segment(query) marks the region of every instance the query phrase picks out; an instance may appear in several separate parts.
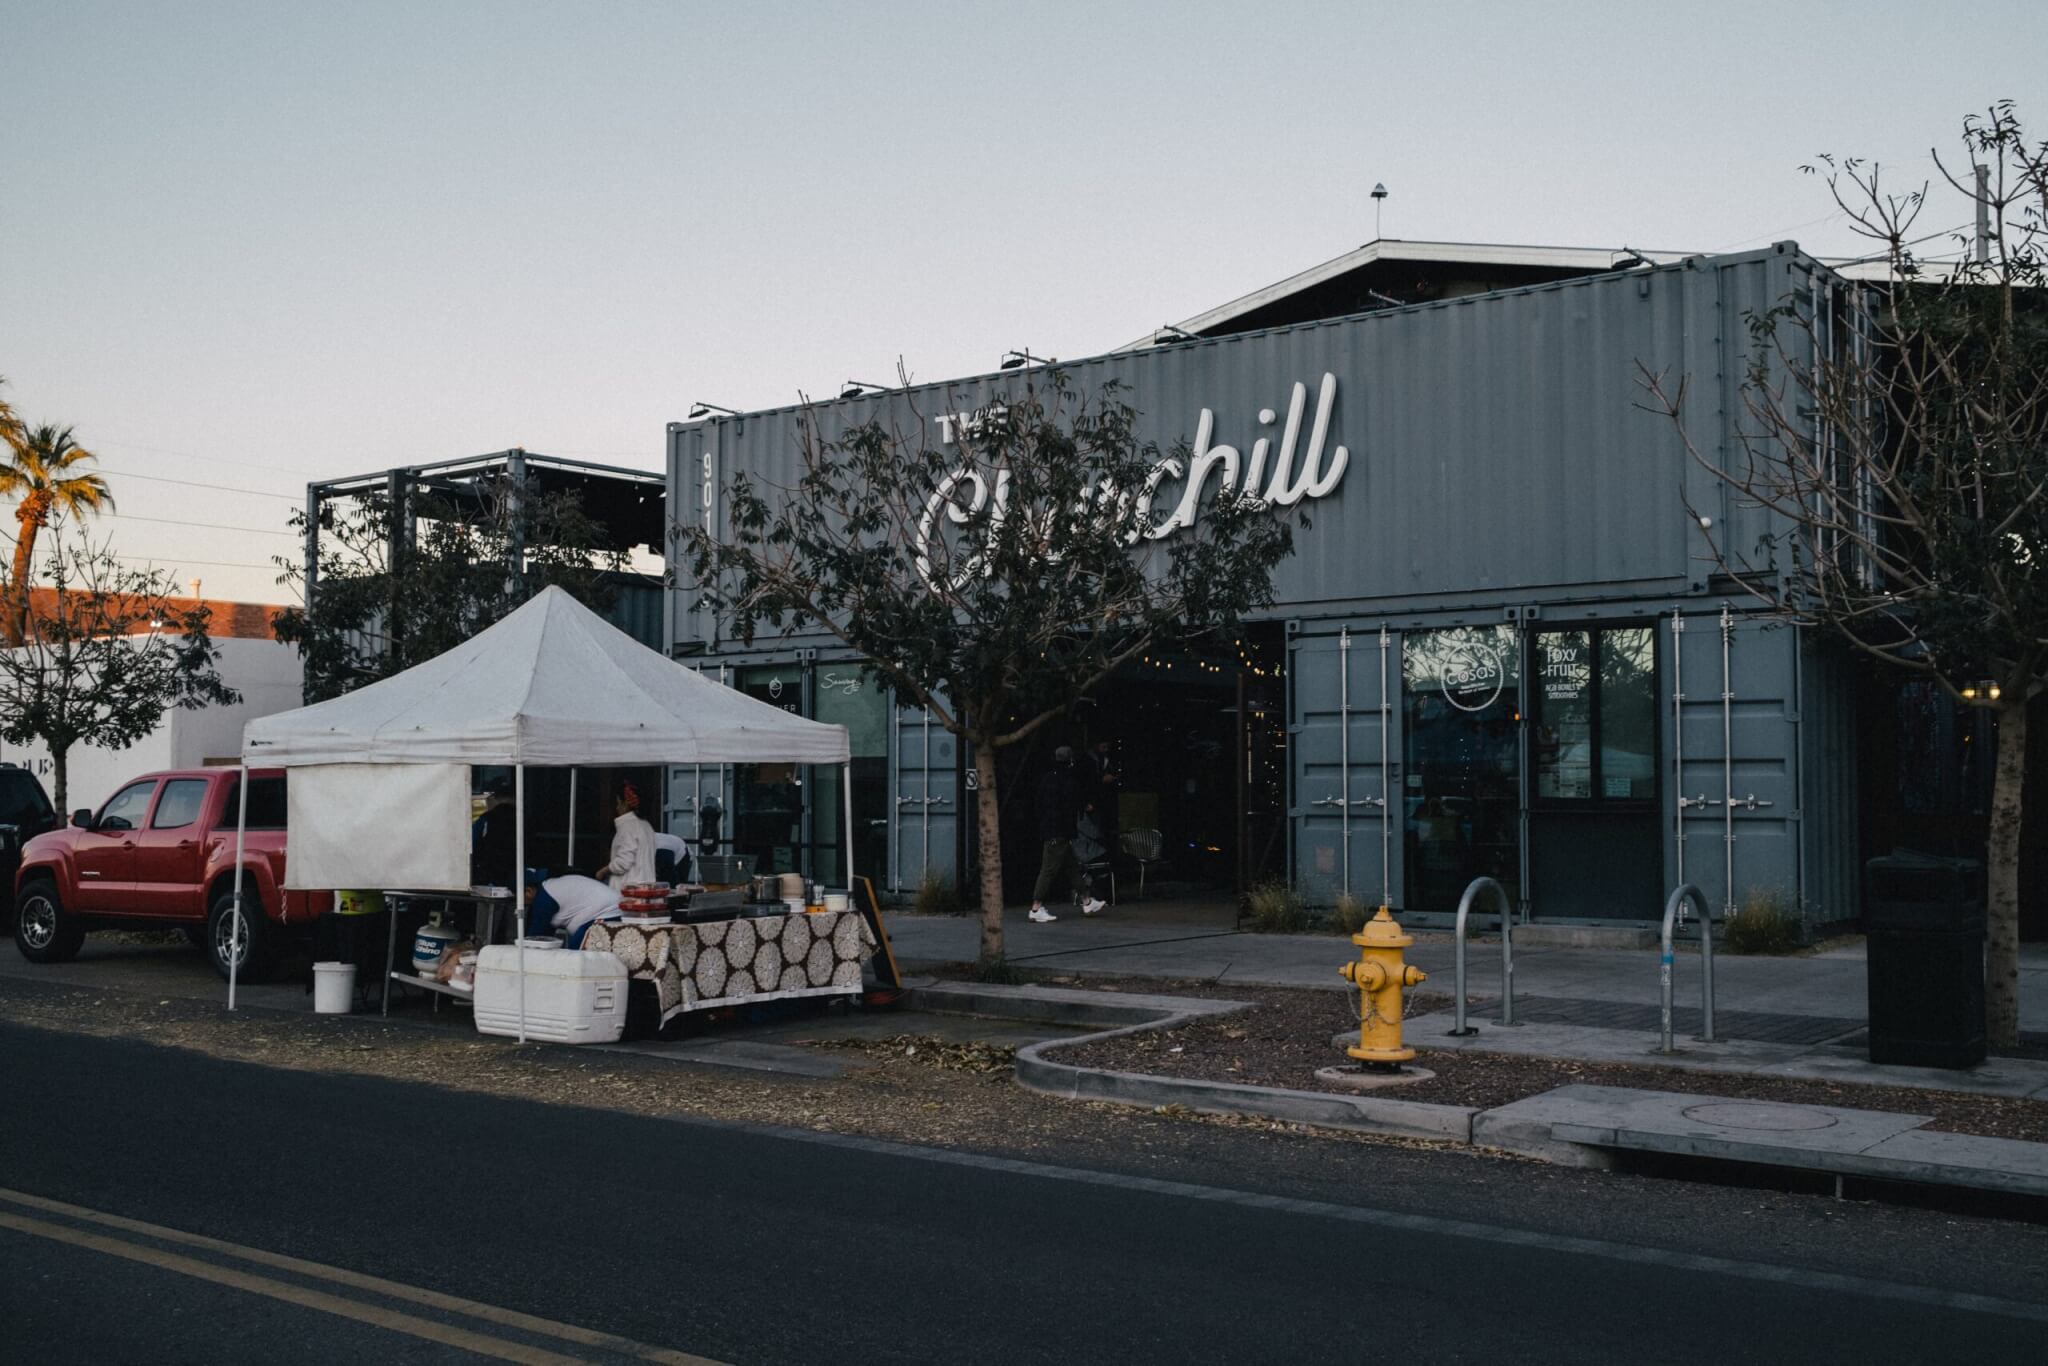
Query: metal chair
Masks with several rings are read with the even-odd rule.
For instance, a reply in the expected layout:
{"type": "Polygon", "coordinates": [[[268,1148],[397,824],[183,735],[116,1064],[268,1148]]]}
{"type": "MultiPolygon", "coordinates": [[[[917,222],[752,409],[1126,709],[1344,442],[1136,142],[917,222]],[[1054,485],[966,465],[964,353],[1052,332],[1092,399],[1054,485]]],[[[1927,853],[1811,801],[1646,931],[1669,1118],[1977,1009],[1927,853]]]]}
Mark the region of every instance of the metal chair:
{"type": "Polygon", "coordinates": [[[1092,884],[1099,878],[1106,877],[1109,889],[1108,904],[1117,905],[1116,874],[1112,850],[1101,842],[1098,831],[1090,817],[1084,816],[1080,820],[1074,847],[1082,868],[1084,881],[1092,884]]]}
{"type": "Polygon", "coordinates": [[[1140,829],[1123,832],[1120,838],[1120,847],[1125,856],[1137,863],[1140,875],[1139,899],[1143,898],[1147,871],[1150,865],[1163,861],[1163,833],[1153,829],[1140,829]]]}

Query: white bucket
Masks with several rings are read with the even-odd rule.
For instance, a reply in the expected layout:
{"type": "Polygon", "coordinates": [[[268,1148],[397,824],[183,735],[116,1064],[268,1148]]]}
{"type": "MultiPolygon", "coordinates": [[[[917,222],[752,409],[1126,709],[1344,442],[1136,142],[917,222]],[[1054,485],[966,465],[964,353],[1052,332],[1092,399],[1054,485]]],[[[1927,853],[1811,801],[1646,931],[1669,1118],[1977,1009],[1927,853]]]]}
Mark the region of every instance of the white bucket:
{"type": "Polygon", "coordinates": [[[849,908],[849,895],[844,893],[827,893],[824,897],[824,906],[827,912],[846,912],[849,908]]]}
{"type": "Polygon", "coordinates": [[[351,1012],[357,966],[353,963],[321,962],[313,964],[314,980],[314,1012],[322,1014],[347,1014],[351,1012]]]}

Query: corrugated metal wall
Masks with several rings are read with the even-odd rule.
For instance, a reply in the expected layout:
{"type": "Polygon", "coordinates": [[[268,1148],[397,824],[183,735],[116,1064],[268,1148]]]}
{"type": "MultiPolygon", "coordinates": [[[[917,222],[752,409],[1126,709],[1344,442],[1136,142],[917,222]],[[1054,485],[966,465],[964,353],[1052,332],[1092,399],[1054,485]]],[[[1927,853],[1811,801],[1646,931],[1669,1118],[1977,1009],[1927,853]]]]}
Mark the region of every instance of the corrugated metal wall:
{"type": "MultiPolygon", "coordinates": [[[[1381,860],[1377,626],[1501,620],[1502,604],[1567,604],[1573,614],[1637,619],[1682,606],[1690,629],[1682,654],[1684,766],[1676,769],[1668,690],[1662,698],[1666,870],[1676,878],[1673,803],[1680,792],[1726,801],[1725,775],[1743,804],[1729,823],[1721,805],[1686,808],[1686,873],[1718,905],[1754,889],[1785,888],[1823,920],[1854,904],[1853,805],[1853,773],[1844,773],[1845,678],[1802,653],[1796,632],[1740,618],[1730,650],[1732,774],[1723,771],[1718,596],[1700,514],[1723,545],[1753,546],[1769,526],[1692,457],[1668,417],[1645,409],[1644,371],[1689,384],[1685,432],[1707,461],[1734,461],[1750,339],[1745,316],[1811,287],[1815,263],[1787,247],[1078,362],[1064,368],[1084,394],[1116,380],[1140,415],[1139,435],[1164,447],[1192,438],[1205,409],[1213,414],[1214,440],[1247,454],[1261,435],[1278,444],[1295,384],[1305,386],[1310,417],[1325,375],[1335,377],[1328,443],[1348,448],[1348,468],[1331,494],[1305,504],[1313,523],[1275,575],[1275,616],[1300,622],[1290,662],[1293,867],[1305,893],[1325,901],[1343,886],[1347,849],[1352,891],[1376,900],[1384,876],[1400,902],[1405,814],[1395,812],[1389,859],[1381,860]],[[1338,682],[1338,629],[1355,628],[1347,727],[1338,682]],[[1737,859],[1731,888],[1724,857],[1731,828],[1737,859]],[[1340,758],[1346,734],[1351,748],[1348,782],[1340,758]]],[[[803,420],[830,434],[876,416],[930,446],[940,444],[938,418],[1015,398],[1040,372],[974,376],[899,393],[670,427],[670,504],[680,520],[717,524],[719,491],[741,470],[762,484],[795,482],[803,420]]],[[[891,727],[896,803],[924,797],[920,723],[906,715],[891,727]]],[[[707,642],[714,627],[696,607],[685,566],[678,564],[668,617],[671,641],[707,642]]],[[[900,809],[891,842],[893,883],[913,887],[925,863],[923,831],[906,828],[900,809]]],[[[1399,794],[1399,705],[1391,714],[1390,762],[1399,794]]],[[[951,874],[951,830],[929,866],[951,874]]]]}

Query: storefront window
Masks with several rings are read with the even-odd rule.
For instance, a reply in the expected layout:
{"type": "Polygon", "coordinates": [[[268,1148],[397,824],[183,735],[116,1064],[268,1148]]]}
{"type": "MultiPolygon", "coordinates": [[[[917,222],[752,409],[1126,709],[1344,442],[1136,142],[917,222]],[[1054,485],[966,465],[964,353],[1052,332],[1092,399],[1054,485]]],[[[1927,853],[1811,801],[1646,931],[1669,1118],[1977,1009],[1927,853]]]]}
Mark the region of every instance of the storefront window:
{"type": "Polygon", "coordinates": [[[1546,631],[1537,633],[1531,643],[1536,685],[1531,691],[1533,729],[1531,748],[1537,800],[1558,803],[1648,802],[1656,799],[1657,702],[1655,692],[1655,638],[1653,628],[1645,626],[1546,631]]]}

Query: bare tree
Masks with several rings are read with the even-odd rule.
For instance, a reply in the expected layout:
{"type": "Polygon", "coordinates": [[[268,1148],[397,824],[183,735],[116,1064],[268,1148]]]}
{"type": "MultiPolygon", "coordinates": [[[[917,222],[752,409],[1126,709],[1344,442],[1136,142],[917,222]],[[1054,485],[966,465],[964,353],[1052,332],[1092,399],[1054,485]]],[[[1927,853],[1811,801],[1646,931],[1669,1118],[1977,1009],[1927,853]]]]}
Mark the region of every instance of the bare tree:
{"type": "Polygon", "coordinates": [[[2028,705],[2048,684],[2048,300],[2041,292],[2048,263],[2048,143],[2029,143],[2009,101],[1964,120],[1960,158],[1934,157],[1939,178],[1982,214],[1979,223],[1921,233],[1931,183],[1897,193],[1874,162],[1825,157],[1805,171],[1823,175],[1835,202],[1888,268],[1882,280],[1787,298],[1749,323],[1755,348],[1745,379],[1739,439],[1727,459],[1701,449],[1686,431],[1686,382],[1643,371],[1652,407],[1671,415],[1695,460],[1744,498],[1772,514],[1776,530],[1745,547],[1708,537],[1721,568],[1756,598],[1789,620],[1830,631],[1877,661],[1935,680],[1958,702],[1995,712],[1998,738],[1986,863],[1988,880],[1987,1005],[1991,1041],[2011,1046],[2018,1038],[2018,872],[2028,705]]]}
{"type": "MultiPolygon", "coordinates": [[[[1271,572],[1293,549],[1288,511],[1236,492],[1236,458],[1213,493],[1184,448],[1165,455],[1134,435],[1135,412],[1111,389],[1085,401],[1054,372],[1009,400],[940,421],[937,442],[924,422],[907,431],[868,421],[828,441],[809,413],[800,442],[800,475],[792,487],[759,486],[743,473],[723,492],[724,526],[674,528],[706,606],[746,641],[762,630],[822,630],[858,652],[869,669],[974,749],[983,965],[997,965],[1005,955],[997,752],[1026,740],[1135,657],[1233,625],[1242,612],[1271,602],[1271,572]]],[[[1289,485],[1279,501],[1292,505],[1302,491],[1289,485]]]]}

